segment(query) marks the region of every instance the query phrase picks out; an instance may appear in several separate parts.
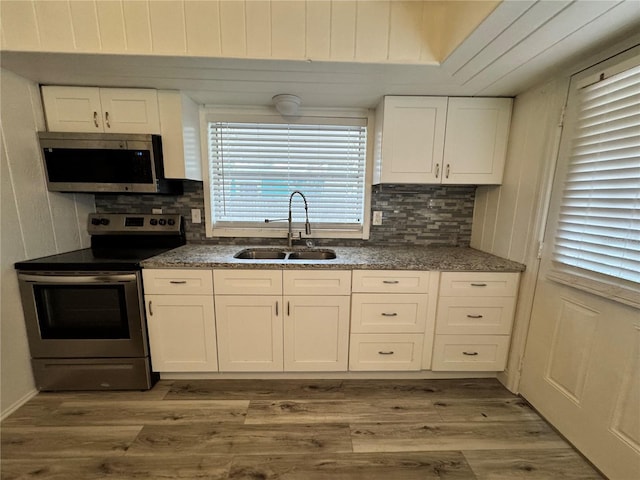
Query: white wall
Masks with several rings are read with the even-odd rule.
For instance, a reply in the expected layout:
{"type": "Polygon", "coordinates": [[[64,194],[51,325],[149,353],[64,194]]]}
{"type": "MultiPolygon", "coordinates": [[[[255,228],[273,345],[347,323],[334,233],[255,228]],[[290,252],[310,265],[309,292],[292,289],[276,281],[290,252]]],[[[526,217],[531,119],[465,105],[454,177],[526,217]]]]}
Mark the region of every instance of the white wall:
{"type": "Polygon", "coordinates": [[[78,195],[47,192],[37,140],[36,132],[45,128],[39,92],[36,84],[5,70],[0,70],[0,155],[2,163],[0,176],[1,186],[1,221],[0,254],[1,259],[0,372],[0,415],[2,419],[35,390],[30,365],[30,359],[14,262],[67,251],[88,246],[89,240],[86,230],[87,214],[95,209],[93,195],[78,195]]]}

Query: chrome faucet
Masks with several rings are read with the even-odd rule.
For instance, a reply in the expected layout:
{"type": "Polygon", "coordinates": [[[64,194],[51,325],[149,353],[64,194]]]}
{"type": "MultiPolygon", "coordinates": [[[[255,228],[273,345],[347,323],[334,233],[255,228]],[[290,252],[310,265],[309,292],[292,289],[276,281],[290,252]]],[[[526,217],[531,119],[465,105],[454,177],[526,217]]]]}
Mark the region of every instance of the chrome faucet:
{"type": "Polygon", "coordinates": [[[306,198],[303,193],[298,190],[296,190],[291,193],[289,200],[288,219],[288,247],[291,248],[293,243],[292,222],[292,200],[295,194],[299,194],[302,198],[304,202],[305,214],[305,234],[310,236],[311,232],[311,227],[309,222],[308,211],[308,204],[306,198]]]}
{"type": "MultiPolygon", "coordinates": [[[[310,236],[311,232],[311,228],[308,215],[308,204],[306,198],[302,192],[298,190],[294,190],[291,194],[289,198],[288,217],[287,219],[288,223],[288,233],[287,237],[288,241],[288,247],[292,249],[293,242],[292,219],[292,202],[294,195],[299,194],[302,198],[304,202],[305,214],[305,234],[310,236]]],[[[282,221],[286,219],[265,219],[265,223],[268,223],[276,221],[282,221]]]]}

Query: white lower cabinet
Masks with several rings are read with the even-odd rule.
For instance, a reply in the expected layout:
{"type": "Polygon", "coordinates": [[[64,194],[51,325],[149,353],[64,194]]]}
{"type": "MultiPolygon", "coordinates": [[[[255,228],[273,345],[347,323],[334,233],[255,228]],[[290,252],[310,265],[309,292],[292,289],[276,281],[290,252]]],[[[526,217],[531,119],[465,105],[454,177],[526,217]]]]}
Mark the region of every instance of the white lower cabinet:
{"type": "Polygon", "coordinates": [[[276,270],[229,270],[214,270],[216,316],[218,327],[219,357],[220,371],[236,372],[310,371],[346,371],[348,360],[350,291],[350,271],[276,270]]]}
{"type": "Polygon", "coordinates": [[[286,310],[284,321],[284,371],[347,371],[347,366],[349,335],[349,318],[350,296],[326,296],[315,295],[311,296],[285,296],[286,310]]]}
{"type": "Polygon", "coordinates": [[[151,358],[153,370],[157,372],[204,372],[217,371],[216,328],[213,300],[212,275],[211,270],[201,269],[143,269],[143,284],[151,358]]]}
{"type": "Polygon", "coordinates": [[[248,295],[215,295],[215,307],[218,331],[219,361],[220,371],[235,372],[258,371],[283,371],[283,345],[282,300],[280,295],[248,295]]]}
{"type": "Polygon", "coordinates": [[[519,273],[483,272],[446,272],[441,274],[440,291],[438,302],[435,338],[432,365],[433,371],[503,371],[506,366],[511,330],[514,316],[519,273]]]}
{"type": "Polygon", "coordinates": [[[438,274],[435,272],[358,270],[353,272],[353,285],[350,338],[349,369],[353,371],[377,371],[394,370],[401,371],[429,369],[430,365],[435,313],[435,305],[429,302],[431,291],[437,290],[438,274]]]}

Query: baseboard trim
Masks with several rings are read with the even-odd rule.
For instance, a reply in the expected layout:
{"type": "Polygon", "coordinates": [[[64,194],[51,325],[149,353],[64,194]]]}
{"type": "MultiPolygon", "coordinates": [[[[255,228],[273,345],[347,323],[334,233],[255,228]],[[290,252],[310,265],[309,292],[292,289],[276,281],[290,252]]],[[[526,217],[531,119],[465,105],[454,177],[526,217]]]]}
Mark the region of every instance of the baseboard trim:
{"type": "Polygon", "coordinates": [[[3,421],[9,416],[26,403],[31,399],[36,396],[39,392],[36,388],[26,394],[18,400],[11,405],[0,414],[0,421],[3,421]]]}
{"type": "Polygon", "coordinates": [[[495,372],[434,372],[430,371],[410,372],[403,372],[396,371],[392,372],[285,372],[225,372],[221,373],[211,372],[170,372],[160,373],[162,380],[187,380],[220,379],[280,379],[299,380],[338,379],[385,379],[389,380],[412,379],[453,379],[476,378],[496,378],[495,372]]]}

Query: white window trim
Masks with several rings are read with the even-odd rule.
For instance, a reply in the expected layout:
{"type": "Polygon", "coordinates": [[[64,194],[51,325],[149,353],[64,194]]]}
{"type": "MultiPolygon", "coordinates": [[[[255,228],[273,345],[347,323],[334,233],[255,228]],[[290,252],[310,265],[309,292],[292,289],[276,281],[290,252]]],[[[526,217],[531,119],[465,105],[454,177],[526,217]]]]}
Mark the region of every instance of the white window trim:
{"type": "MultiPolygon", "coordinates": [[[[342,109],[334,108],[300,109],[300,117],[290,118],[284,118],[272,108],[266,107],[260,107],[205,105],[200,110],[200,131],[206,133],[201,135],[201,154],[203,159],[202,166],[203,186],[205,206],[205,234],[207,238],[216,237],[279,238],[287,238],[288,230],[287,222],[273,223],[262,228],[250,227],[215,227],[212,223],[212,209],[210,191],[208,138],[207,131],[209,122],[216,121],[294,123],[298,120],[312,117],[325,118],[367,118],[367,149],[365,161],[365,179],[364,212],[363,224],[361,228],[354,228],[344,227],[338,228],[324,227],[312,225],[312,234],[308,238],[314,239],[321,238],[344,239],[369,239],[371,222],[371,199],[373,175],[374,121],[374,111],[369,109],[342,109]]],[[[294,219],[294,223],[296,229],[304,228],[304,219],[294,219]]]]}
{"type": "MultiPolygon", "coordinates": [[[[619,279],[595,272],[567,265],[552,259],[550,267],[545,276],[549,280],[623,304],[640,309],[640,284],[622,279],[619,279]]],[[[607,78],[638,65],[640,61],[640,47],[637,47],[627,53],[630,58],[607,61],[604,65],[596,65],[577,74],[572,79],[568,98],[580,89],[597,82],[602,74],[607,78]]],[[[563,163],[561,175],[564,180],[569,163],[568,160],[563,163]]],[[[565,126],[573,119],[574,111],[568,111],[565,126]]],[[[566,144],[559,155],[567,155],[566,144]]],[[[555,237],[555,227],[552,235],[555,237]]]]}

